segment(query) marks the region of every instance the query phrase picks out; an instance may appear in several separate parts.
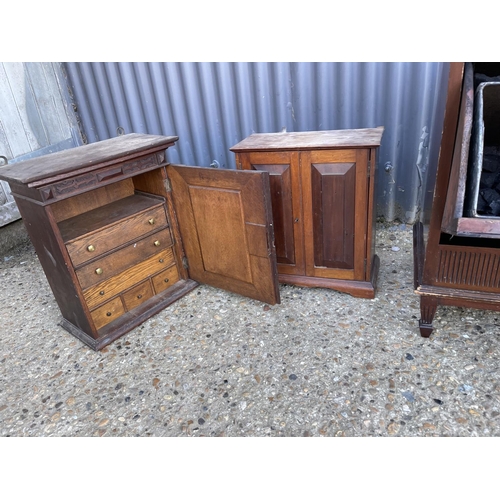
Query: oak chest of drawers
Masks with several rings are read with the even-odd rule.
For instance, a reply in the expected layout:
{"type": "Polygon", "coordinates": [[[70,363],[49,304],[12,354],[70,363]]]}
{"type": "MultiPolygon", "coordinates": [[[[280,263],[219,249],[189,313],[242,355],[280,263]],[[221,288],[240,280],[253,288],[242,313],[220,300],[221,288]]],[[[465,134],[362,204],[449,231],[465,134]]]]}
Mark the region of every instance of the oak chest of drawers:
{"type": "Polygon", "coordinates": [[[61,326],[92,348],[98,350],[132,329],[193,289],[200,281],[273,304],[279,302],[279,294],[267,173],[225,171],[208,168],[168,165],[165,151],[179,138],[139,134],[130,134],[56,153],[3,168],[0,177],[8,181],[33,245],[62,314],[61,326]]]}

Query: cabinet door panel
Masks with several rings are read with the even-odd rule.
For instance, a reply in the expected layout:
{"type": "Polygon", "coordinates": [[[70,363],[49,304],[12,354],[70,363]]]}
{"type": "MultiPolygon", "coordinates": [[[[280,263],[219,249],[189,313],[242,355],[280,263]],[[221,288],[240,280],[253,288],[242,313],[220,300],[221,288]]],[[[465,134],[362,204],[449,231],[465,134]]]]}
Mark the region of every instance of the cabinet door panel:
{"type": "Polygon", "coordinates": [[[272,209],[276,251],[278,266],[278,272],[284,274],[304,274],[305,270],[303,252],[303,230],[301,222],[302,217],[300,199],[299,152],[283,152],[261,153],[241,153],[242,168],[260,171],[265,171],[269,173],[271,193],[272,209]]]}
{"type": "Polygon", "coordinates": [[[314,239],[314,266],[321,267],[347,269],[354,269],[354,210],[348,208],[355,195],[355,163],[311,164],[311,185],[313,196],[312,202],[313,208],[312,219],[314,239]]]}
{"type": "Polygon", "coordinates": [[[291,175],[289,165],[253,165],[255,170],[266,171],[270,173],[270,181],[274,228],[275,228],[275,243],[278,262],[290,264],[295,264],[295,257],[293,241],[293,227],[292,223],[293,219],[292,201],[289,195],[291,191],[291,175]]]}
{"type": "Polygon", "coordinates": [[[366,252],[367,199],[368,195],[367,168],[368,150],[353,150],[302,152],[301,161],[303,187],[306,264],[306,275],[318,277],[359,280],[364,280],[366,252]]]}
{"type": "Polygon", "coordinates": [[[273,304],[279,303],[279,293],[271,213],[269,178],[267,172],[251,172],[171,165],[166,168],[172,185],[175,209],[189,266],[189,276],[194,280],[273,304]]]}

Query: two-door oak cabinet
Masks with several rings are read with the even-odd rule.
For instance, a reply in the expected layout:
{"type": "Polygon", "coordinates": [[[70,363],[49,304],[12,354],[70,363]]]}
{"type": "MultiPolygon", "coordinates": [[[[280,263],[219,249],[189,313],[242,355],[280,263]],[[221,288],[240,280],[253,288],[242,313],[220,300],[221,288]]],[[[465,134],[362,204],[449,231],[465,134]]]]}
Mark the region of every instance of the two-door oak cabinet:
{"type": "Polygon", "coordinates": [[[249,172],[169,165],[166,160],[166,150],[179,138],[138,134],[130,134],[64,151],[2,168],[0,178],[9,183],[29,235],[62,314],[62,327],[97,351],[187,293],[202,282],[273,304],[279,303],[279,294],[271,210],[269,175],[265,172],[249,172]]]}
{"type": "Polygon", "coordinates": [[[374,193],[374,177],[377,151],[383,134],[383,126],[373,129],[361,129],[303,132],[253,134],[231,148],[235,155],[237,169],[268,172],[270,176],[274,232],[280,282],[304,286],[329,288],[348,293],[356,297],[371,298],[375,296],[379,259],[375,254],[374,193]]]}

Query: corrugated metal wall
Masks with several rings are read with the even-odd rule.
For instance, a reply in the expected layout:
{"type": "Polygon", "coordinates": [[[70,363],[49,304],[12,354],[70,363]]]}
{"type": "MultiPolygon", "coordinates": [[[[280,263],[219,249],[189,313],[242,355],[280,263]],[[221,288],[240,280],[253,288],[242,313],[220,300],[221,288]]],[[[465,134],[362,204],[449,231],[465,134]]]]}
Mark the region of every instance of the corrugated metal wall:
{"type": "Polygon", "coordinates": [[[203,166],[218,165],[222,168],[234,168],[234,155],[228,149],[250,134],[256,132],[302,131],[373,127],[383,125],[385,130],[379,156],[377,179],[377,215],[391,221],[396,219],[412,223],[418,218],[423,204],[428,205],[432,199],[432,188],[424,194],[422,188],[428,176],[435,176],[443,119],[449,63],[217,63],[125,63],[80,63],[65,63],[84,132],[89,143],[116,136],[120,127],[125,133],[136,132],[179,136],[179,141],[168,153],[171,162],[203,166]]]}

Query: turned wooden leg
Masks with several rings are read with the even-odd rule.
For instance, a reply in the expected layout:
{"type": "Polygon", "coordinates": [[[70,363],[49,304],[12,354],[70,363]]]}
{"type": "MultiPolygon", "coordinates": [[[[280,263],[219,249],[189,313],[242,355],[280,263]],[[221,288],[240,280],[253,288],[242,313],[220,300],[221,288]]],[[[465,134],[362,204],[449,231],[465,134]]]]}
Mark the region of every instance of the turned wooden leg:
{"type": "Polygon", "coordinates": [[[421,296],[420,301],[421,318],[419,322],[420,332],[421,336],[428,338],[431,334],[433,330],[432,322],[437,309],[438,303],[437,298],[429,296],[421,296]]]}

